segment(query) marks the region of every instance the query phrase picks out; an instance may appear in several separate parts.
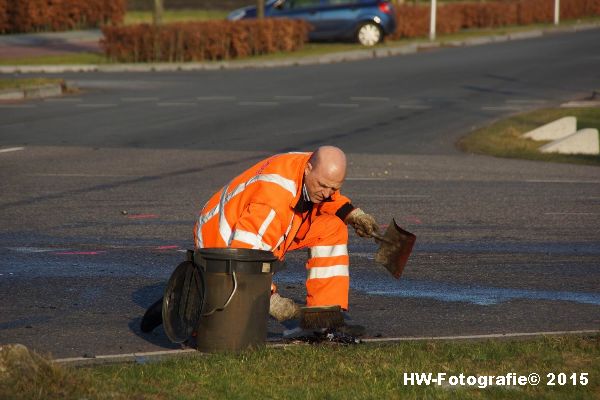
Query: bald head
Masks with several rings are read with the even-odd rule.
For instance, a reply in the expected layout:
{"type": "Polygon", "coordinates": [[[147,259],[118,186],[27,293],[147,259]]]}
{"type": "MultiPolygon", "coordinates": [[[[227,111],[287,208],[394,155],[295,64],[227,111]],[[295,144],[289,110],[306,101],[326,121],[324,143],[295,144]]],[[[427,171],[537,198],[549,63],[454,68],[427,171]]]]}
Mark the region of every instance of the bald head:
{"type": "Polygon", "coordinates": [[[328,198],[336,191],[340,189],[345,178],[346,172],[346,158],[344,152],[339,148],[332,146],[321,146],[314,152],[309,160],[305,169],[304,182],[307,188],[310,198],[313,203],[319,203],[328,198]]]}

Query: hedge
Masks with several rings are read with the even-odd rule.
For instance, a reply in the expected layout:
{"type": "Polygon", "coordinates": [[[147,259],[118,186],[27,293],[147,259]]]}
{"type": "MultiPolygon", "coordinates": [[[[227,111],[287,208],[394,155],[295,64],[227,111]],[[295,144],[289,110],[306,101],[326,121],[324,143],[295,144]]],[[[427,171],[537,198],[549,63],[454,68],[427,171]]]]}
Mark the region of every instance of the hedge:
{"type": "Polygon", "coordinates": [[[0,33],[6,32],[9,31],[10,25],[8,11],[8,1],[10,0],[0,0],[0,33]]]}
{"type": "Polygon", "coordinates": [[[126,9],[126,0],[0,0],[0,33],[9,33],[43,31],[53,31],[97,27],[108,23],[117,24],[122,22],[126,9]]]}
{"type": "Polygon", "coordinates": [[[265,19],[263,20],[189,22],[167,24],[157,27],[151,24],[143,24],[127,26],[105,26],[102,30],[105,38],[101,40],[101,46],[109,59],[121,62],[149,62],[162,61],[177,62],[211,60],[223,60],[282,51],[293,51],[302,47],[308,40],[309,24],[305,21],[285,19],[265,19]]]}
{"type": "MultiPolygon", "coordinates": [[[[518,0],[516,1],[502,1],[479,3],[449,3],[438,7],[437,16],[436,32],[441,34],[457,32],[462,29],[498,27],[512,25],[524,25],[538,23],[546,23],[554,21],[554,0],[518,0]]],[[[397,28],[391,39],[424,36],[429,33],[429,24],[430,6],[402,5],[396,6],[397,28]]],[[[574,19],[589,16],[600,16],[600,0],[560,0],[560,19],[574,19]]]]}
{"type": "MultiPolygon", "coordinates": [[[[256,4],[256,1],[248,0],[163,0],[164,8],[170,10],[195,9],[207,9],[211,10],[215,9],[228,11],[256,4]]],[[[127,0],[127,10],[145,11],[149,11],[153,10],[154,1],[148,0],[127,0]]]]}

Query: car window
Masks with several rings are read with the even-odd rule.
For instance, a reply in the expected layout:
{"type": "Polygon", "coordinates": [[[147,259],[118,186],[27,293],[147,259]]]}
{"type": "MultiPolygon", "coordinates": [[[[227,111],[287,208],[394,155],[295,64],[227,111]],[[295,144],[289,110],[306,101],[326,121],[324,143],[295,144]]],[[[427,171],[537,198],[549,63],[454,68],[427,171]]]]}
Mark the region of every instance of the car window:
{"type": "Polygon", "coordinates": [[[318,7],[321,3],[321,0],[285,0],[282,4],[276,7],[280,9],[301,9],[318,7]]]}

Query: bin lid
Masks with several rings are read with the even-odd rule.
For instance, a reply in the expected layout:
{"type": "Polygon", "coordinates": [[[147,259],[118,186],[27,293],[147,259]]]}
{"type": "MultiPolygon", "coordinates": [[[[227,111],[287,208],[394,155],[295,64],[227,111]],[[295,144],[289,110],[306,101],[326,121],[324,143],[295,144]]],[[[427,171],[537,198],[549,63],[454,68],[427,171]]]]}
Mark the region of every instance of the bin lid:
{"type": "Polygon", "coordinates": [[[201,269],[207,273],[226,273],[230,274],[234,271],[241,273],[254,274],[279,272],[284,269],[284,263],[277,258],[271,251],[241,248],[202,248],[196,250],[193,256],[195,264],[201,267],[201,269]]]}
{"type": "Polygon", "coordinates": [[[204,301],[205,289],[203,272],[190,261],[185,261],[177,266],[175,270],[172,274],[165,289],[162,313],[164,330],[170,340],[176,343],[181,343],[187,340],[196,328],[201,316],[202,309],[204,301]]]}
{"type": "Polygon", "coordinates": [[[278,258],[270,251],[254,249],[240,248],[201,248],[196,250],[204,259],[225,260],[230,260],[250,262],[272,262],[277,260],[278,258]]]}

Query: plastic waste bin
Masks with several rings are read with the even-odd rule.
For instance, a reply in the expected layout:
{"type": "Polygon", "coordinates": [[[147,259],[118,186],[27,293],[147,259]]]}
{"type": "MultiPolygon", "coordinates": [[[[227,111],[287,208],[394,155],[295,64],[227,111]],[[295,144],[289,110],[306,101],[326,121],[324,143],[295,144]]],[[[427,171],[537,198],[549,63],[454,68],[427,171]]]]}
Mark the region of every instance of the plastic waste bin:
{"type": "Polygon", "coordinates": [[[253,347],[264,346],[266,339],[272,275],[281,265],[271,251],[228,248],[207,248],[195,250],[193,257],[194,263],[202,273],[204,282],[204,299],[201,314],[197,325],[196,334],[197,349],[204,352],[237,351],[253,347]]]}

